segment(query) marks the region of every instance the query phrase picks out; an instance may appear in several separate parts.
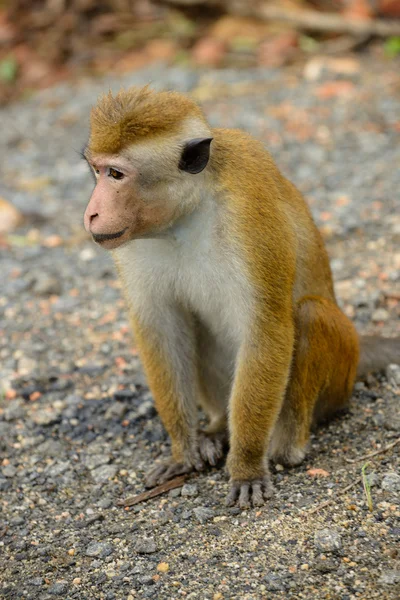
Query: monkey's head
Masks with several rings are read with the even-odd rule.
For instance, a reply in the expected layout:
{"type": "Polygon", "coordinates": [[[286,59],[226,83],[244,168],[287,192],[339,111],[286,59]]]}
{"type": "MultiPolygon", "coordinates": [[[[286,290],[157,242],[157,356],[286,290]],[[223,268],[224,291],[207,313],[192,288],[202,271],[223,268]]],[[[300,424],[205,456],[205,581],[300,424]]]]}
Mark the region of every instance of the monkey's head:
{"type": "Polygon", "coordinates": [[[95,176],[95,187],[85,212],[84,219],[85,228],[102,247],[112,250],[133,239],[155,236],[168,229],[175,221],[195,208],[201,200],[200,189],[204,188],[212,138],[211,130],[198,106],[186,96],[172,92],[155,92],[147,88],[123,90],[114,96],[110,93],[101,97],[91,113],[90,137],[83,154],[95,176]]]}

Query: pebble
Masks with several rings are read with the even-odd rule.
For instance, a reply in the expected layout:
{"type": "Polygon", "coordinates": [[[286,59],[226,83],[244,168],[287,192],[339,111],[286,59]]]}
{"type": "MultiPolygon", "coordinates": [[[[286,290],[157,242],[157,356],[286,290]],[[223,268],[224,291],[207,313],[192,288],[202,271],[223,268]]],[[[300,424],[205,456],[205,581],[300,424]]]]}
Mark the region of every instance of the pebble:
{"type": "Polygon", "coordinates": [[[374,322],[378,322],[382,321],[384,322],[388,320],[390,315],[389,314],[389,313],[386,309],[382,308],[377,308],[372,314],[372,321],[374,322]]]}
{"type": "Polygon", "coordinates": [[[42,586],[44,583],[44,579],[41,577],[34,577],[28,581],[29,584],[36,587],[42,586]]]}
{"type": "Polygon", "coordinates": [[[16,475],[17,471],[17,470],[14,466],[10,465],[8,465],[2,468],[2,472],[3,476],[8,478],[12,478],[16,475]]]}
{"type": "Polygon", "coordinates": [[[23,418],[25,414],[25,411],[20,401],[17,400],[9,402],[8,406],[4,410],[4,419],[9,422],[23,418]]]}
{"type": "Polygon", "coordinates": [[[197,484],[184,484],[182,488],[181,489],[181,496],[184,497],[194,497],[198,495],[198,488],[197,484]]]}
{"type": "Polygon", "coordinates": [[[373,487],[378,485],[379,483],[379,478],[377,474],[373,472],[366,476],[367,481],[370,487],[373,487]]]}
{"type": "Polygon", "coordinates": [[[57,596],[64,595],[68,590],[68,582],[63,580],[60,581],[55,583],[48,589],[49,593],[53,595],[59,595],[57,596]]]}
{"type": "Polygon", "coordinates": [[[40,296],[61,295],[62,289],[61,282],[57,278],[44,274],[40,274],[36,280],[34,284],[32,289],[35,294],[40,296]]]}
{"type": "Polygon", "coordinates": [[[126,413],[128,409],[128,407],[124,404],[120,402],[113,402],[107,409],[105,413],[105,418],[106,420],[117,419],[122,419],[123,417],[126,413]]]}
{"type": "Polygon", "coordinates": [[[197,520],[201,523],[204,523],[214,517],[214,513],[211,509],[204,507],[196,507],[193,511],[197,520]]]}
{"type": "Polygon", "coordinates": [[[397,386],[400,386],[400,366],[397,364],[389,364],[386,369],[386,377],[389,383],[394,384],[397,386]]]}
{"type": "Polygon", "coordinates": [[[114,549],[111,543],[103,542],[91,542],[86,549],[86,556],[104,558],[112,554],[114,549]]]}
{"type": "Polygon", "coordinates": [[[325,552],[333,552],[338,551],[342,547],[341,536],[337,531],[326,528],[316,531],[314,537],[314,542],[318,550],[325,552]]]}
{"type": "Polygon", "coordinates": [[[149,554],[157,552],[157,546],[155,540],[152,538],[141,538],[136,541],[135,546],[135,550],[140,554],[149,554]]]}
{"type": "Polygon", "coordinates": [[[400,475],[395,472],[388,472],[383,477],[381,486],[384,490],[395,493],[400,491],[400,475]]]}
{"type": "Polygon", "coordinates": [[[110,498],[105,497],[105,498],[100,499],[97,504],[99,508],[107,509],[111,507],[113,503],[113,500],[110,498]]]}
{"type": "Polygon", "coordinates": [[[396,585],[400,584],[400,570],[390,570],[382,573],[378,581],[379,584],[384,585],[396,585]]]}
{"type": "Polygon", "coordinates": [[[44,426],[53,424],[60,420],[61,412],[52,410],[49,410],[43,410],[32,415],[32,419],[35,424],[44,426]]]}
{"type": "Polygon", "coordinates": [[[104,483],[115,476],[118,471],[118,467],[115,465],[102,465],[91,471],[91,475],[96,483],[104,483]]]}
{"type": "Polygon", "coordinates": [[[83,462],[86,467],[90,470],[96,469],[97,467],[108,464],[109,463],[111,459],[109,455],[103,454],[87,454],[87,455],[83,457],[83,462]]]}

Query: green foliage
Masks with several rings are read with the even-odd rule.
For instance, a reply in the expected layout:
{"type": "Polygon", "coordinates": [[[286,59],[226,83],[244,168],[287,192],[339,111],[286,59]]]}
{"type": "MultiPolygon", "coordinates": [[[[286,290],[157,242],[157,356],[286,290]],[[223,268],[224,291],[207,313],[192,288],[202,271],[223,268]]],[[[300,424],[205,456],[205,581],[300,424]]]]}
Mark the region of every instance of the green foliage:
{"type": "Polygon", "coordinates": [[[363,465],[363,466],[361,470],[362,480],[363,485],[369,511],[372,512],[373,510],[373,506],[370,485],[367,476],[365,472],[366,468],[370,463],[368,462],[363,465]]]}
{"type": "Polygon", "coordinates": [[[393,58],[400,54],[400,36],[395,36],[389,38],[384,45],[385,53],[389,58],[393,58]]]}
{"type": "Polygon", "coordinates": [[[7,83],[12,83],[16,78],[18,71],[18,64],[16,60],[13,56],[9,56],[0,61],[0,80],[7,83]]]}

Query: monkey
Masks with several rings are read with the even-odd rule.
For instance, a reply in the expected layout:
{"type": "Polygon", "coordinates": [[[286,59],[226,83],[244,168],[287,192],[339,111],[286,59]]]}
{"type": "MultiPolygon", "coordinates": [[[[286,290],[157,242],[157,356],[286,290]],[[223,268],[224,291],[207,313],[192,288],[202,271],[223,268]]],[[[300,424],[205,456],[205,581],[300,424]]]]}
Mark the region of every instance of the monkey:
{"type": "Polygon", "coordinates": [[[306,202],[295,186],[281,174],[264,145],[241,130],[212,128],[198,105],[188,96],[172,91],[155,91],[146,86],[102,95],[91,111],[89,139],[83,153],[95,178],[95,187],[84,214],[84,226],[98,245],[111,251],[129,309],[134,336],[156,408],[171,440],[171,457],[152,467],[145,480],[149,488],[173,477],[219,463],[228,447],[226,466],[230,479],[227,506],[261,506],[273,494],[269,459],[292,467],[301,463],[306,454],[312,424],[328,418],[348,405],[357,373],[368,370],[380,355],[381,363],[399,358],[399,339],[367,338],[365,357],[357,330],[337,305],[327,251],[306,202]],[[202,407],[210,424],[203,430],[198,427],[198,406],[202,407]]]}

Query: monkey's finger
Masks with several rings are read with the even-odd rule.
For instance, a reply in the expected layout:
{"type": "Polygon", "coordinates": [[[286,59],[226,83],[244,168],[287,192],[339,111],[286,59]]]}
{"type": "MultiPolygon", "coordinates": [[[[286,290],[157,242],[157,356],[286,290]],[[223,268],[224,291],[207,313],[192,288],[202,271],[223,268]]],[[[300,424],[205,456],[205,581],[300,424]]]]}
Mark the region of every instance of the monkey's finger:
{"type": "Polygon", "coordinates": [[[145,482],[145,486],[149,488],[154,487],[158,484],[158,481],[161,475],[166,472],[167,468],[168,468],[167,464],[163,463],[162,463],[152,468],[146,477],[145,482]]]}
{"type": "Polygon", "coordinates": [[[248,508],[250,508],[250,485],[249,483],[245,483],[241,485],[239,499],[239,507],[243,509],[248,508]]]}
{"type": "Polygon", "coordinates": [[[262,484],[260,483],[253,483],[252,486],[252,502],[253,506],[262,506],[264,503],[264,498],[262,488],[262,484]]]}
{"type": "Polygon", "coordinates": [[[226,506],[231,507],[229,506],[234,506],[239,495],[240,489],[240,484],[237,484],[233,483],[227,496],[225,502],[226,506]]]}
{"type": "Polygon", "coordinates": [[[158,484],[160,484],[179,475],[182,475],[188,473],[193,469],[191,465],[184,463],[177,463],[169,466],[165,473],[159,477],[158,484]]]}
{"type": "Polygon", "coordinates": [[[268,476],[264,478],[263,483],[263,494],[265,499],[270,499],[273,495],[275,491],[273,484],[268,476]]]}
{"type": "Polygon", "coordinates": [[[199,447],[200,453],[202,458],[212,466],[216,465],[220,457],[216,444],[217,440],[214,441],[204,435],[199,441],[199,447]]]}

